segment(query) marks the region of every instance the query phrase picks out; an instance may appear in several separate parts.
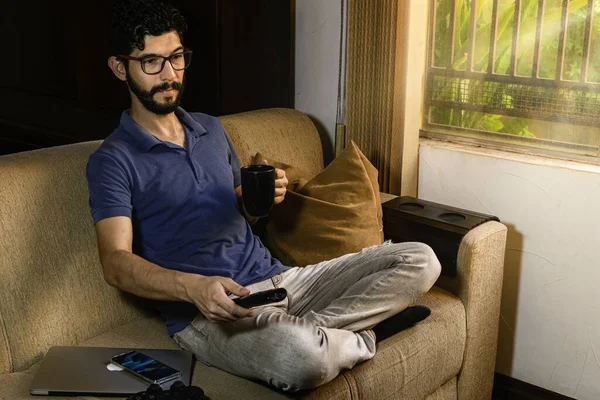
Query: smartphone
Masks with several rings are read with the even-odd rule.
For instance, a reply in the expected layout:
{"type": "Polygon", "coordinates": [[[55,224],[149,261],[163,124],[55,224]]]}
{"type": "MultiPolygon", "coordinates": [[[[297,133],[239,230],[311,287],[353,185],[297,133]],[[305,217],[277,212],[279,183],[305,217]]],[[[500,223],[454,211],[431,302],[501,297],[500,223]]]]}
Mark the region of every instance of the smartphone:
{"type": "Polygon", "coordinates": [[[134,350],[128,352],[116,355],[111,358],[111,362],[134,374],[135,375],[144,380],[151,383],[160,384],[181,377],[182,373],[147,355],[134,350]]]}
{"type": "Polygon", "coordinates": [[[282,288],[270,289],[272,290],[263,291],[251,294],[250,295],[234,299],[233,301],[238,305],[245,308],[250,308],[272,303],[278,302],[283,300],[287,297],[287,293],[286,289],[282,288]]]}

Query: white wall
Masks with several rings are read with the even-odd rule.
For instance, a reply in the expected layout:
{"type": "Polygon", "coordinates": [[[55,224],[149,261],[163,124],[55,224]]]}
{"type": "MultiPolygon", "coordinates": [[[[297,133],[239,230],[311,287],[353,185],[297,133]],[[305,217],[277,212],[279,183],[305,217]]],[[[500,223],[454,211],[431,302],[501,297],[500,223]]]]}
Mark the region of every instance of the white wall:
{"type": "Polygon", "coordinates": [[[296,5],[295,103],[295,108],[308,114],[317,126],[322,136],[323,141],[326,160],[330,160],[334,151],[334,145],[337,103],[339,64],[339,56],[341,16],[341,0],[297,0],[296,5]]]}
{"type": "Polygon", "coordinates": [[[509,227],[504,278],[497,371],[523,381],[578,399],[600,399],[600,167],[501,152],[480,150],[428,140],[421,143],[419,170],[419,198],[498,216],[509,227]]]}

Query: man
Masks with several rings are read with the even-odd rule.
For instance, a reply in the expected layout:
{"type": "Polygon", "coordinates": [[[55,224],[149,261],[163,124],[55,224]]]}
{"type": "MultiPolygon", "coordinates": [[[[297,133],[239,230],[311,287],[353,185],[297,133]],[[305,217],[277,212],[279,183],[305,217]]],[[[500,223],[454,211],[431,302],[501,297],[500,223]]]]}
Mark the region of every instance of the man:
{"type": "MultiPolygon", "coordinates": [[[[384,244],[305,268],[285,266],[275,259],[252,232],[239,200],[241,196],[239,159],[218,119],[199,113],[189,114],[178,106],[185,86],[185,70],[191,63],[191,52],[182,45],[185,22],[176,9],[157,0],[123,0],[115,6],[112,27],[113,54],[107,63],[117,78],[127,83],[131,97],[131,109],[123,112],[120,124],[89,159],[87,170],[91,209],[97,234],[100,259],[106,281],[117,288],[155,301],[166,321],[169,333],[182,348],[189,349],[203,362],[244,377],[262,380],[280,389],[292,391],[313,388],[330,381],[340,372],[374,356],[377,341],[427,316],[427,308],[411,308],[403,312],[411,302],[431,287],[440,274],[440,264],[430,248],[420,243],[384,244]],[[232,297],[275,288],[287,288],[288,298],[281,302],[247,310],[235,304],[232,297]]],[[[284,200],[287,182],[284,171],[276,170],[275,204],[284,200]]]]}

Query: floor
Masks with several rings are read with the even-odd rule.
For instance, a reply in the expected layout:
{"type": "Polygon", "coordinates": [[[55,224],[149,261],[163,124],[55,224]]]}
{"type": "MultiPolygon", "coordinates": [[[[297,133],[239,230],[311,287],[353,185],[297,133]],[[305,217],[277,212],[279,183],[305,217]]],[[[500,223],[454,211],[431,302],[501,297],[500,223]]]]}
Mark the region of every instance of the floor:
{"type": "Polygon", "coordinates": [[[533,385],[499,374],[496,374],[494,382],[494,389],[492,395],[492,400],[575,400],[569,397],[561,395],[533,385]]]}

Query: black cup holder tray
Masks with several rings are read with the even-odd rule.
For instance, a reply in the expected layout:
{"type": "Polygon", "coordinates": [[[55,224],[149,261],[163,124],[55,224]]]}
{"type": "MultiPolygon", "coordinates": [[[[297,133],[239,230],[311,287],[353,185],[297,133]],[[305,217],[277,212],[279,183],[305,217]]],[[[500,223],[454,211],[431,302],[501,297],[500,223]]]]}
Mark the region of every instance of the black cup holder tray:
{"type": "Polygon", "coordinates": [[[472,229],[485,222],[494,220],[499,221],[497,217],[468,210],[452,207],[407,196],[395,198],[382,204],[384,231],[386,238],[398,242],[416,241],[425,243],[431,246],[438,256],[442,265],[442,275],[456,276],[456,264],[458,249],[463,237],[472,229]]]}

